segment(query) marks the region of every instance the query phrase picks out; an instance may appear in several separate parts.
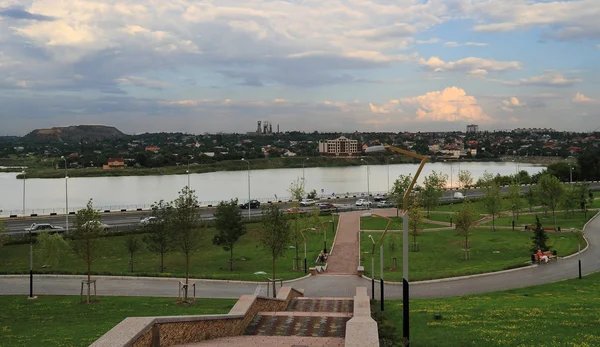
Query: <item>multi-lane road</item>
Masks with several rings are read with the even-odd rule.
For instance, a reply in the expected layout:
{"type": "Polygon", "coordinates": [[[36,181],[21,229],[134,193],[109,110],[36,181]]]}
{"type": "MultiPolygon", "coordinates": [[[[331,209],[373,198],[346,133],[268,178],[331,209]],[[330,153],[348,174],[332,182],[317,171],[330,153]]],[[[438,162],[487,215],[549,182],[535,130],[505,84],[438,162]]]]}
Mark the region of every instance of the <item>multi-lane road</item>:
{"type": "MultiPolygon", "coordinates": [[[[41,216],[31,217],[3,218],[5,225],[5,230],[8,235],[19,237],[25,234],[25,228],[30,227],[32,223],[47,223],[65,228],[66,222],[65,214],[56,216],[41,216]]],[[[102,213],[102,222],[113,228],[125,228],[140,224],[140,219],[150,215],[150,211],[146,210],[144,211],[135,211],[102,213]]],[[[349,210],[354,207],[354,203],[359,198],[339,198],[328,200],[321,200],[330,202],[338,206],[340,211],[349,210]]],[[[203,219],[211,219],[215,210],[214,206],[207,208],[202,208],[200,213],[203,219]]],[[[475,198],[483,196],[483,191],[476,189],[466,190],[466,196],[470,198],[475,198]]],[[[448,202],[456,191],[448,191],[443,194],[442,200],[448,202]]],[[[261,209],[251,209],[251,217],[259,217],[261,214],[261,209]]],[[[291,203],[283,203],[279,206],[283,211],[293,206],[291,203]]],[[[600,189],[600,183],[591,183],[592,189],[600,189]]],[[[71,227],[76,217],[72,215],[69,218],[69,227],[71,227]]],[[[502,193],[508,193],[508,187],[502,187],[502,193]]],[[[529,188],[529,186],[523,186],[521,191],[526,192],[529,188]]],[[[242,210],[243,215],[247,216],[248,210],[242,210]]]]}

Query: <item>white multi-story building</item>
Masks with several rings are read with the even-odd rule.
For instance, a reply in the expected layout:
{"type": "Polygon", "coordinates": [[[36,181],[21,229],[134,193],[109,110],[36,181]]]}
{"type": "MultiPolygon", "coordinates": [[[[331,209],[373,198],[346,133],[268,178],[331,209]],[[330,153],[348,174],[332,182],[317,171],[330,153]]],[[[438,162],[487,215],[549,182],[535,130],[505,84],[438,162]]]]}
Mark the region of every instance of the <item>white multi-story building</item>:
{"type": "Polygon", "coordinates": [[[352,140],[342,136],[338,138],[333,140],[319,141],[319,151],[321,155],[336,156],[357,156],[361,153],[357,140],[352,140]]]}
{"type": "Polygon", "coordinates": [[[469,133],[476,133],[480,130],[478,130],[478,125],[472,124],[466,126],[466,132],[469,133]]]}

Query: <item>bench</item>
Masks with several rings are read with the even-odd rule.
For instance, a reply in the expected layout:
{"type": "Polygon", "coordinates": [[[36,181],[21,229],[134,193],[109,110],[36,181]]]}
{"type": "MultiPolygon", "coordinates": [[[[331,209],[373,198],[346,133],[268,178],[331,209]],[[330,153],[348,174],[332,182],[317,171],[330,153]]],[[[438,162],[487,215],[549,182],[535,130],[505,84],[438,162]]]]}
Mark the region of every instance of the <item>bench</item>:
{"type": "MultiPolygon", "coordinates": [[[[556,253],[551,251],[542,252],[544,253],[542,254],[548,256],[549,261],[554,260],[552,259],[556,260],[558,259],[556,253]]],[[[535,263],[539,264],[541,263],[541,259],[538,258],[537,254],[532,254],[531,258],[532,262],[532,264],[535,263]]]]}
{"type": "MultiPolygon", "coordinates": [[[[559,227],[556,228],[552,227],[548,227],[546,228],[542,228],[546,231],[561,231],[561,228],[559,227]]],[[[527,225],[523,228],[526,230],[536,230],[537,226],[533,225],[527,225]]]]}

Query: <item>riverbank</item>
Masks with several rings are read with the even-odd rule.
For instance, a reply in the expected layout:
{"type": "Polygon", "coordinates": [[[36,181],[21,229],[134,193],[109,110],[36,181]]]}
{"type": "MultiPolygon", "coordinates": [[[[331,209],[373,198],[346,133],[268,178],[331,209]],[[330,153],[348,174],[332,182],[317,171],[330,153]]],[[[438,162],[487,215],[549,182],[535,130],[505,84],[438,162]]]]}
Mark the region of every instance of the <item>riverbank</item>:
{"type": "MultiPolygon", "coordinates": [[[[413,159],[406,157],[374,156],[342,158],[330,157],[312,157],[270,158],[252,159],[248,161],[252,170],[312,167],[345,167],[358,166],[367,164],[372,165],[400,164],[405,163],[414,163],[413,159]]],[[[130,167],[118,170],[104,170],[100,168],[76,168],[67,170],[69,177],[100,177],[133,176],[176,175],[182,175],[187,173],[188,165],[180,165],[152,168],[142,168],[130,167]]],[[[230,160],[207,164],[193,164],[189,166],[189,173],[205,173],[223,171],[238,171],[247,170],[247,164],[240,160],[230,160]]],[[[506,156],[493,161],[500,162],[511,162],[515,160],[524,163],[547,165],[556,162],[564,162],[565,159],[558,157],[510,157],[506,156]]],[[[38,166],[27,168],[27,178],[62,178],[65,174],[64,170],[38,166]]],[[[22,168],[0,168],[0,172],[20,172],[22,168]]],[[[478,162],[483,160],[465,159],[460,162],[478,162]]],[[[571,163],[575,163],[575,158],[569,158],[571,163]]],[[[22,175],[18,173],[17,178],[22,179],[22,175]]]]}

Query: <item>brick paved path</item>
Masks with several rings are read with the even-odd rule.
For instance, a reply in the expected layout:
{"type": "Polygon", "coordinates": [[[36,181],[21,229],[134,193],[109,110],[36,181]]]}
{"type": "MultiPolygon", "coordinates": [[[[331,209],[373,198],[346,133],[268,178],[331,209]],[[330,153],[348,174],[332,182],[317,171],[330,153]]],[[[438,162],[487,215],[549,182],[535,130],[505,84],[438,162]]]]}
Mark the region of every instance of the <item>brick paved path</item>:
{"type": "Polygon", "coordinates": [[[358,265],[358,242],[359,218],[366,211],[359,211],[340,214],[339,219],[337,233],[333,250],[327,261],[327,269],[326,273],[335,275],[346,274],[356,274],[358,265]]]}

